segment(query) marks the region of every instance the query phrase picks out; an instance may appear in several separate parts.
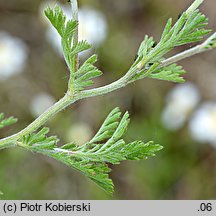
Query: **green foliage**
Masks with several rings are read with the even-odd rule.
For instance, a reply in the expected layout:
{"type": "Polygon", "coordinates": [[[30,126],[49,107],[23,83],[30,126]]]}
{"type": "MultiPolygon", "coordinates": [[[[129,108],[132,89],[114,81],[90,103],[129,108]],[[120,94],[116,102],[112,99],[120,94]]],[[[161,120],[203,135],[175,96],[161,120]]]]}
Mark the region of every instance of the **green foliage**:
{"type": "Polygon", "coordinates": [[[195,10],[192,14],[183,13],[179,20],[179,23],[176,28],[167,34],[168,35],[164,37],[163,40],[167,40],[165,39],[170,38],[175,37],[177,38],[173,40],[173,43],[175,43],[175,46],[179,46],[190,43],[197,42],[202,40],[204,36],[210,32],[210,30],[206,30],[205,28],[208,24],[208,20],[205,16],[205,15],[199,12],[199,10],[195,10]]]}
{"type": "MultiPolygon", "coordinates": [[[[113,135],[117,128],[119,124],[119,120],[121,115],[121,111],[120,113],[119,108],[116,108],[112,110],[105,120],[101,127],[93,138],[91,139],[89,143],[95,143],[100,142],[113,136],[113,135]]],[[[127,120],[127,125],[128,123],[128,117],[127,120]]],[[[125,119],[124,122],[126,122],[125,119]]]]}
{"type": "Polygon", "coordinates": [[[61,8],[57,5],[53,8],[55,9],[48,8],[45,10],[45,14],[53,26],[54,26],[61,37],[63,51],[66,62],[71,73],[74,73],[74,59],[77,54],[90,48],[91,47],[86,41],[82,41],[78,43],[73,44],[73,38],[76,31],[78,25],[78,21],[72,20],[66,21],[66,17],[63,12],[61,8]]]}
{"type": "Polygon", "coordinates": [[[102,72],[96,68],[93,64],[97,61],[97,56],[95,55],[93,55],[89,58],[88,58],[78,70],[75,74],[75,90],[80,91],[78,90],[83,90],[84,88],[93,84],[94,83],[92,80],[92,79],[97,77],[103,74],[102,73],[102,72]]]}
{"type": "Polygon", "coordinates": [[[92,180],[109,193],[113,193],[113,183],[107,174],[112,170],[108,167],[108,163],[114,164],[118,164],[122,161],[127,160],[138,160],[145,159],[150,156],[154,156],[156,152],[162,149],[162,146],[155,144],[152,142],[144,143],[141,141],[136,141],[126,144],[122,137],[125,133],[127,129],[129,121],[129,116],[127,112],[121,118],[121,113],[118,108],[115,108],[108,116],[95,136],[88,142],[82,146],[78,146],[72,143],[64,145],[60,147],[57,146],[58,139],[54,136],[48,137],[46,136],[49,131],[49,128],[44,128],[37,133],[27,135],[22,138],[19,145],[34,151],[51,157],[81,172],[92,180]]]}
{"type": "Polygon", "coordinates": [[[22,137],[22,139],[20,141],[22,146],[28,146],[33,148],[34,149],[38,149],[36,148],[42,149],[51,150],[55,148],[58,141],[59,141],[57,137],[55,136],[47,137],[46,135],[48,134],[49,130],[49,128],[45,128],[47,127],[43,128],[37,133],[28,134],[28,135],[22,137]]]}
{"type": "MultiPolygon", "coordinates": [[[[196,8],[203,2],[198,0],[193,3],[189,9],[183,12],[174,25],[171,17],[168,21],[163,31],[160,41],[155,45],[155,42],[152,37],[145,36],[144,40],[141,44],[138,51],[136,59],[130,70],[134,73],[130,81],[131,82],[147,77],[175,82],[182,82],[185,80],[180,76],[186,72],[180,67],[174,64],[169,66],[161,67],[161,63],[165,58],[164,56],[168,53],[175,47],[191,43],[197,42],[203,39],[204,36],[211,31],[205,29],[208,23],[208,19],[196,8]]],[[[93,84],[92,78],[93,79],[101,75],[103,73],[93,65],[97,59],[95,55],[91,57],[77,70],[74,66],[76,63],[75,57],[78,53],[90,48],[90,46],[85,40],[74,44],[73,43],[74,34],[78,25],[77,21],[71,20],[67,21],[65,16],[60,8],[57,5],[53,10],[49,8],[45,11],[46,15],[54,27],[55,27],[62,38],[62,45],[66,62],[71,72],[71,76],[70,85],[73,91],[80,91],[93,84]]],[[[214,42],[210,46],[214,47],[214,42]]]]}
{"type": "Polygon", "coordinates": [[[83,90],[84,88],[93,84],[92,79],[101,76],[102,72],[92,65],[97,61],[97,57],[94,55],[87,60],[77,71],[75,66],[76,62],[76,57],[79,53],[91,48],[87,41],[82,41],[75,43],[74,40],[76,30],[78,25],[78,21],[72,20],[66,21],[66,17],[62,10],[58,5],[54,9],[48,8],[45,10],[45,14],[52,24],[56,29],[61,37],[64,56],[68,67],[70,70],[71,77],[70,84],[71,89],[75,91],[83,90]]]}
{"type": "Polygon", "coordinates": [[[181,83],[184,82],[183,76],[182,78],[181,75],[185,74],[185,72],[182,68],[182,67],[175,64],[171,64],[171,65],[158,69],[149,74],[148,77],[151,78],[163,80],[175,82],[181,83]]]}
{"type": "MultiPolygon", "coordinates": [[[[196,9],[204,0],[196,0],[179,18],[173,26],[172,18],[168,20],[160,40],[156,45],[152,37],[145,36],[144,40],[141,44],[138,51],[136,60],[125,76],[107,87],[94,89],[94,91],[87,91],[88,94],[84,94],[82,90],[93,84],[92,80],[103,73],[94,66],[98,56],[93,55],[89,58],[78,68],[79,64],[78,54],[92,47],[85,41],[78,41],[77,35],[78,21],[74,20],[67,20],[62,10],[59,6],[55,6],[54,9],[46,8],[45,14],[60,35],[65,60],[70,71],[70,76],[68,92],[65,97],[53,106],[54,108],[47,111],[28,127],[22,131],[8,138],[4,138],[2,146],[6,146],[7,142],[14,142],[19,146],[32,151],[40,153],[55,159],[81,172],[92,180],[109,193],[113,193],[113,183],[108,174],[111,170],[107,164],[118,164],[125,160],[136,160],[145,159],[150,156],[154,156],[156,152],[162,149],[160,145],[149,142],[136,141],[128,143],[122,138],[127,130],[129,122],[129,114],[126,112],[121,119],[121,113],[117,107],[110,113],[94,137],[88,142],[81,146],[71,143],[58,147],[58,139],[56,136],[47,136],[49,129],[45,128],[41,129],[38,133],[30,133],[45,123],[50,117],[73,102],[83,98],[107,93],[116,89],[124,86],[133,81],[147,77],[175,82],[183,82],[182,74],[186,72],[179,66],[175,64],[166,65],[171,61],[161,64],[165,59],[165,55],[175,47],[199,41],[210,31],[205,29],[208,19],[196,9]],[[23,136],[27,130],[29,134],[23,136]],[[78,92],[80,94],[73,94],[78,92]]],[[[193,54],[200,52],[216,47],[216,34],[214,34],[198,47],[193,54]]],[[[12,117],[5,119],[3,114],[0,114],[0,128],[14,123],[18,120],[12,117]]]]}
{"type": "Polygon", "coordinates": [[[212,34],[204,43],[205,45],[205,49],[212,49],[216,47],[216,33],[212,34]]]}
{"type": "Polygon", "coordinates": [[[140,47],[138,51],[138,57],[132,66],[132,70],[138,71],[131,80],[132,81],[146,77],[154,78],[176,82],[182,82],[184,78],[179,77],[184,73],[182,69],[175,65],[167,66],[163,68],[160,68],[160,64],[164,59],[164,55],[171,51],[174,47],[184,45],[190,43],[197,42],[203,39],[204,36],[211,31],[205,29],[208,23],[208,19],[194,7],[192,7],[183,13],[174,25],[172,23],[172,19],[169,19],[165,27],[160,40],[155,47],[154,45],[154,41],[152,37],[145,36],[145,38],[140,47]]]}
{"type": "Polygon", "coordinates": [[[5,118],[4,119],[4,114],[2,113],[0,113],[0,129],[7,126],[11,125],[17,122],[17,119],[13,117],[5,118]]]}

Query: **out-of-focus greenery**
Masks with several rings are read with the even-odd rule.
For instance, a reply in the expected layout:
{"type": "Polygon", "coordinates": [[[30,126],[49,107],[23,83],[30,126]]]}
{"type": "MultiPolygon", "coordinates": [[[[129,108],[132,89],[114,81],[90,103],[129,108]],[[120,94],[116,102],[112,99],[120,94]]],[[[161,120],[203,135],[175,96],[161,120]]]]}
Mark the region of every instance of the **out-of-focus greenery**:
{"type": "MultiPolygon", "coordinates": [[[[145,141],[152,140],[164,146],[164,150],[159,153],[157,157],[141,162],[126,162],[113,168],[112,177],[116,186],[116,193],[113,199],[214,199],[216,195],[216,150],[208,144],[201,145],[193,141],[188,133],[187,126],[176,132],[169,132],[161,125],[161,113],[165,103],[165,96],[174,85],[166,82],[147,79],[137,82],[125,88],[106,96],[85,100],[77,103],[55,117],[48,124],[52,134],[57,134],[63,142],[67,139],[68,129],[73,125],[81,122],[89,126],[95,133],[102,121],[112,108],[118,106],[123,110],[128,110],[131,116],[131,123],[126,138],[130,140],[139,138],[145,141]]],[[[0,112],[4,112],[8,116],[12,115],[18,117],[19,121],[16,125],[2,130],[0,135],[3,137],[21,129],[34,120],[29,108],[29,104],[34,95],[41,92],[48,92],[57,100],[66,92],[68,75],[64,61],[57,54],[45,38],[45,28],[39,18],[39,6],[43,1],[12,0],[8,1],[0,0],[0,30],[21,38],[26,42],[30,50],[28,65],[23,73],[8,80],[0,83],[0,112]]],[[[107,38],[101,46],[95,49],[99,56],[99,67],[105,74],[98,81],[97,86],[113,81],[125,73],[134,59],[137,49],[145,34],[152,35],[158,39],[166,21],[170,16],[177,20],[178,14],[192,2],[188,0],[181,1],[166,0],[162,2],[158,0],[112,0],[108,1],[96,0],[81,0],[79,5],[92,7],[104,13],[107,18],[109,31],[107,38]]],[[[17,149],[8,149],[0,152],[0,190],[3,194],[0,198],[5,199],[111,199],[102,190],[83,176],[67,167],[53,160],[46,157],[17,149]]],[[[197,84],[201,90],[201,94],[205,100],[216,100],[215,78],[214,69],[216,52],[212,52],[193,57],[181,63],[188,72],[186,79],[197,84]]],[[[206,1],[201,8],[210,20],[210,27],[215,29],[215,24],[211,23],[215,15],[216,2],[206,1]]]]}

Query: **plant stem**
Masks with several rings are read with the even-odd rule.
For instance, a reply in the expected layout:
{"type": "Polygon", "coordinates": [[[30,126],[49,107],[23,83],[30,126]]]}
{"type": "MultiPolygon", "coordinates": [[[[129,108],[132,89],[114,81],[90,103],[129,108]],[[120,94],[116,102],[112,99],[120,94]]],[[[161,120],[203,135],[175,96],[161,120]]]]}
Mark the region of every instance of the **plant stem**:
{"type": "MultiPolygon", "coordinates": [[[[19,132],[11,136],[1,139],[0,140],[0,149],[2,149],[15,146],[17,140],[26,135],[32,133],[36,130],[42,126],[52,117],[70,105],[81,99],[103,95],[121,88],[131,83],[130,79],[134,74],[140,72],[135,69],[130,69],[125,75],[116,81],[110,84],[100,87],[88,90],[85,90],[74,95],[67,94],[61,99],[46,111],[28,126],[19,132]]],[[[163,67],[184,59],[193,55],[204,52],[213,48],[210,44],[216,37],[216,33],[215,33],[206,40],[206,41],[201,44],[167,59],[162,62],[160,67],[163,67]]]]}
{"type": "MultiPolygon", "coordinates": [[[[216,32],[213,34],[205,41],[203,43],[196,46],[187,50],[177,54],[161,62],[160,66],[157,68],[162,68],[171,64],[175,63],[191,56],[205,52],[210,50],[214,48],[215,48],[216,45],[212,46],[209,45],[216,39],[216,32]]],[[[143,70],[140,70],[136,72],[139,73],[143,70]]]]}
{"type": "Polygon", "coordinates": [[[73,98],[72,100],[66,93],[66,95],[51,107],[48,109],[34,121],[29,125],[25,128],[19,132],[13,135],[6,138],[0,139],[0,149],[1,149],[14,146],[16,145],[16,141],[21,137],[31,133],[38,129],[39,128],[43,125],[52,117],[56,114],[61,111],[68,106],[74,102],[73,98]]]}
{"type": "MultiPolygon", "coordinates": [[[[72,15],[72,19],[78,22],[78,5],[77,0],[72,0],[71,3],[72,15]]],[[[78,25],[73,36],[73,45],[75,45],[78,43],[79,35],[79,34],[78,25]]],[[[74,71],[77,71],[79,67],[79,62],[78,53],[75,57],[74,71]]]]}
{"type": "Polygon", "coordinates": [[[216,38],[216,33],[213,34],[213,35],[208,38],[205,42],[192,48],[182,52],[165,60],[161,63],[160,68],[162,68],[163,67],[179,61],[189,57],[206,51],[215,48],[213,47],[207,47],[211,40],[209,39],[216,38]]]}
{"type": "MultiPolygon", "coordinates": [[[[73,62],[73,73],[71,72],[68,84],[68,90],[71,94],[72,96],[74,92],[73,82],[74,84],[74,75],[75,71],[77,71],[79,67],[79,57],[77,53],[74,57],[73,62]]],[[[72,17],[72,19],[78,22],[78,5],[77,0],[71,0],[72,17]]],[[[74,46],[78,43],[78,39],[79,35],[78,26],[77,26],[75,31],[73,35],[73,39],[72,42],[74,46]]]]}

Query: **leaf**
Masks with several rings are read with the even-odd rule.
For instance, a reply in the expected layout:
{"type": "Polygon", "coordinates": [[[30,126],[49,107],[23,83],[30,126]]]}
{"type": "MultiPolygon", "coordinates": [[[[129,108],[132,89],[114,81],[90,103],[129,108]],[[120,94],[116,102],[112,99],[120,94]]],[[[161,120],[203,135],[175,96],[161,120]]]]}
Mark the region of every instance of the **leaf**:
{"type": "Polygon", "coordinates": [[[172,27],[172,18],[168,19],[168,20],[165,26],[164,30],[162,34],[161,41],[164,41],[167,36],[168,34],[169,36],[169,33],[172,27]]]}
{"type": "Polygon", "coordinates": [[[45,10],[45,14],[50,21],[51,23],[56,29],[61,37],[62,48],[63,50],[65,60],[70,71],[70,87],[71,89],[80,90],[85,89],[83,88],[93,84],[93,81],[91,79],[101,75],[101,71],[100,71],[90,63],[83,66],[77,73],[78,75],[81,71],[86,73],[81,77],[79,77],[75,82],[75,73],[77,68],[75,66],[76,60],[76,56],[80,53],[91,48],[92,46],[86,41],[81,41],[77,43],[74,43],[74,33],[75,33],[77,29],[78,23],[76,20],[72,20],[66,21],[66,17],[63,12],[61,8],[59,6],[55,6],[54,9],[48,8],[45,10]],[[90,71],[87,71],[87,66],[89,66],[90,71]]]}
{"type": "Polygon", "coordinates": [[[196,42],[202,40],[204,36],[210,32],[212,31],[204,29],[207,25],[208,23],[208,19],[203,14],[198,11],[200,10],[195,10],[188,18],[184,26],[179,34],[180,34],[178,42],[175,44],[178,46],[183,45],[189,43],[196,42]]]}
{"type": "Polygon", "coordinates": [[[65,27],[66,17],[63,12],[61,8],[57,5],[53,8],[55,9],[52,9],[49,7],[44,11],[46,16],[54,27],[55,27],[59,34],[62,38],[65,36],[65,27]]]}
{"type": "Polygon", "coordinates": [[[72,156],[71,150],[79,147],[74,144],[68,144],[64,145],[60,148],[58,148],[57,143],[59,141],[55,136],[47,137],[47,133],[49,132],[49,128],[43,128],[37,133],[33,133],[26,136],[19,140],[19,145],[32,151],[43,154],[50,157],[55,159],[81,172],[92,180],[100,186],[105,190],[109,192],[113,191],[113,184],[111,178],[110,180],[108,174],[111,170],[108,167],[106,163],[101,162],[87,161],[81,157],[80,159],[72,156]]]}
{"type": "Polygon", "coordinates": [[[87,41],[80,41],[82,42],[78,42],[78,44],[74,45],[71,50],[70,55],[72,57],[79,53],[89,49],[92,47],[87,41]]]}
{"type": "Polygon", "coordinates": [[[89,143],[97,143],[97,142],[105,140],[113,136],[114,133],[119,124],[119,119],[121,115],[119,108],[114,108],[107,117],[99,130],[96,134],[90,141],[89,143]]]}
{"type": "Polygon", "coordinates": [[[48,134],[49,130],[49,128],[45,128],[47,127],[43,128],[37,133],[28,134],[28,135],[22,137],[22,139],[20,139],[20,142],[26,147],[30,147],[35,150],[38,148],[41,149],[47,150],[51,150],[55,148],[57,148],[57,142],[59,141],[57,137],[55,136],[47,137],[46,135],[48,134]]]}
{"type": "Polygon", "coordinates": [[[84,89],[84,88],[89,86],[93,84],[94,82],[91,80],[102,75],[102,72],[93,65],[97,60],[97,56],[95,55],[93,55],[89,58],[88,58],[78,70],[75,74],[75,90],[79,91],[84,89]]]}
{"type": "MultiPolygon", "coordinates": [[[[101,127],[94,137],[87,143],[80,147],[72,146],[70,150],[67,148],[69,156],[73,161],[77,161],[83,164],[94,164],[94,166],[98,167],[100,171],[104,170],[103,175],[94,171],[90,172],[76,163],[76,168],[92,179],[104,189],[109,192],[112,192],[111,187],[112,184],[108,178],[107,174],[110,170],[108,168],[106,164],[109,163],[114,164],[118,164],[124,160],[136,160],[145,159],[150,156],[154,156],[154,153],[162,149],[161,145],[156,145],[152,142],[144,143],[141,141],[137,141],[127,144],[125,142],[122,138],[126,131],[129,121],[129,116],[127,112],[124,115],[120,121],[121,111],[120,113],[119,108],[115,108],[108,116],[105,120],[101,127]],[[94,175],[92,176],[92,172],[94,175]]],[[[66,155],[66,152],[62,153],[66,155]]],[[[65,149],[65,147],[62,148],[65,149]]]]}
{"type": "Polygon", "coordinates": [[[18,120],[15,118],[14,117],[4,118],[4,114],[2,113],[0,113],[0,129],[13,124],[17,122],[18,120]]]}
{"type": "Polygon", "coordinates": [[[149,37],[146,35],[143,42],[142,42],[138,51],[138,56],[140,56],[145,57],[154,46],[155,43],[152,37],[149,37]]]}
{"type": "MultiPolygon", "coordinates": [[[[49,130],[48,128],[43,128],[37,133],[30,134],[19,140],[21,146],[33,151],[46,155],[59,161],[81,172],[92,180],[102,188],[109,193],[113,193],[113,183],[108,174],[112,170],[108,167],[108,163],[114,164],[118,164],[122,161],[127,160],[136,160],[145,159],[150,156],[154,156],[156,152],[162,149],[162,147],[152,142],[145,143],[141,141],[135,141],[128,144],[121,138],[126,132],[129,122],[129,114],[126,112],[120,119],[121,113],[118,107],[111,111],[94,137],[88,142],[82,146],[78,146],[73,143],[66,144],[60,147],[57,146],[58,139],[55,136],[47,137],[49,130]]],[[[95,60],[95,56],[87,60],[88,63],[93,63],[95,60]]]]}
{"type": "Polygon", "coordinates": [[[76,43],[78,44],[73,44],[73,40],[72,42],[73,37],[78,25],[78,23],[76,20],[72,20],[66,21],[66,17],[63,12],[61,8],[57,5],[52,9],[48,7],[45,11],[45,14],[53,26],[55,27],[62,39],[62,43],[65,59],[66,57],[66,61],[68,64],[69,68],[71,68],[71,59],[77,54],[81,52],[90,48],[91,48],[87,41],[83,41],[76,43]]]}
{"type": "Polygon", "coordinates": [[[167,66],[157,70],[147,76],[150,78],[158,79],[163,80],[169,81],[173,82],[182,83],[184,82],[184,78],[180,76],[186,73],[185,72],[182,68],[182,67],[175,64],[174,64],[167,66]]]}
{"type": "Polygon", "coordinates": [[[195,42],[202,40],[204,36],[211,31],[204,28],[208,25],[208,20],[197,8],[202,2],[195,1],[188,10],[182,13],[182,14],[173,26],[172,19],[169,19],[165,27],[160,40],[156,47],[152,46],[153,42],[153,39],[146,36],[143,42],[142,42],[138,51],[138,57],[134,64],[132,65],[131,70],[134,71],[139,71],[138,76],[136,72],[131,78],[131,82],[142,78],[147,76],[153,78],[160,79],[177,82],[182,82],[183,80],[182,78],[178,78],[178,74],[181,75],[183,71],[179,69],[173,65],[162,70],[159,69],[161,63],[164,59],[164,55],[168,53],[175,47],[195,42]]]}
{"type": "Polygon", "coordinates": [[[49,7],[45,10],[45,14],[51,23],[55,28],[59,34],[61,38],[62,46],[65,60],[69,69],[70,69],[71,74],[73,71],[73,59],[74,55],[72,55],[72,48],[78,50],[75,43],[73,46],[72,41],[73,43],[73,37],[78,25],[78,23],[76,20],[72,20],[66,21],[66,17],[63,12],[61,8],[57,5],[52,9],[49,7]]]}
{"type": "Polygon", "coordinates": [[[51,153],[49,156],[61,162],[62,162],[70,167],[79,171],[83,174],[89,178],[93,181],[108,193],[112,193],[113,191],[113,183],[108,174],[111,170],[112,169],[108,168],[107,164],[102,162],[93,162],[86,160],[73,157],[70,154],[66,153],[60,152],[58,153],[51,153]]]}
{"type": "Polygon", "coordinates": [[[68,22],[67,20],[66,26],[64,30],[64,34],[63,35],[64,39],[69,39],[69,42],[71,42],[72,36],[74,33],[78,25],[78,22],[73,20],[69,20],[68,22]]]}

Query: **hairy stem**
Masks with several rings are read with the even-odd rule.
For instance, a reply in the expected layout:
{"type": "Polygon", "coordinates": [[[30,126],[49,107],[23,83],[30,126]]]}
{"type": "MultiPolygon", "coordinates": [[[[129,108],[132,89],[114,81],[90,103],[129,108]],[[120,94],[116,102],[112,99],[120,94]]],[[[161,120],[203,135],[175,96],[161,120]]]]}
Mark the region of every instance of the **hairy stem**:
{"type": "MultiPolygon", "coordinates": [[[[175,63],[191,56],[205,52],[210,50],[216,47],[214,46],[208,46],[212,43],[210,42],[216,38],[216,31],[215,33],[211,35],[208,39],[201,44],[189,49],[175,55],[169,58],[162,61],[159,67],[160,68],[162,68],[171,64],[175,63]]],[[[143,70],[140,70],[136,72],[139,73],[143,70]]]]}
{"type": "Polygon", "coordinates": [[[215,47],[210,47],[206,48],[206,45],[207,47],[209,43],[211,38],[214,37],[216,37],[216,33],[215,33],[210,37],[203,43],[192,48],[182,52],[163,61],[161,65],[160,66],[161,69],[163,67],[179,61],[189,57],[206,51],[210,49],[212,49],[215,47]]]}
{"type": "MultiPolygon", "coordinates": [[[[74,56],[73,63],[73,75],[71,72],[68,84],[68,90],[72,95],[74,92],[73,86],[74,78],[74,72],[78,70],[79,66],[79,58],[78,54],[74,56]]],[[[78,5],[77,0],[71,0],[72,17],[73,20],[78,21],[78,5]]],[[[78,27],[77,25],[75,32],[73,36],[73,42],[72,40],[73,45],[76,45],[78,43],[78,39],[79,35],[78,27]]]]}
{"type": "Polygon", "coordinates": [[[14,146],[16,145],[16,141],[23,136],[29,134],[33,132],[39,128],[43,125],[51,118],[59,112],[70,105],[70,104],[74,103],[75,100],[70,98],[67,94],[66,95],[51,107],[48,109],[34,121],[29,125],[25,128],[19,132],[13,135],[6,138],[0,139],[0,149],[1,149],[14,146]]]}
{"type": "MultiPolygon", "coordinates": [[[[11,147],[15,146],[18,139],[25,135],[29,134],[33,132],[42,126],[52,117],[70,105],[81,99],[103,95],[121,88],[126,86],[131,82],[130,80],[134,73],[138,73],[140,71],[135,71],[135,69],[131,69],[122,77],[116,81],[112,83],[105,86],[83,91],[71,97],[71,95],[67,94],[61,99],[46,111],[28,126],[19,132],[13,135],[6,138],[0,139],[0,149],[11,147]]],[[[199,53],[212,49],[213,47],[209,46],[212,40],[212,39],[216,37],[216,33],[215,33],[206,40],[206,41],[201,44],[167,59],[162,62],[160,67],[163,67],[184,59],[199,53]]]]}

